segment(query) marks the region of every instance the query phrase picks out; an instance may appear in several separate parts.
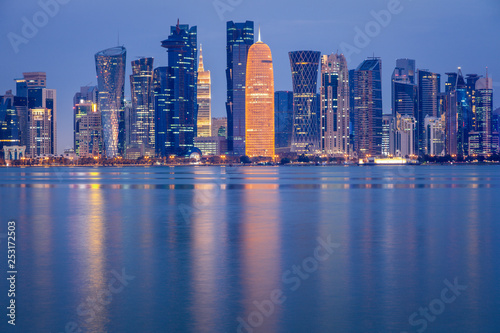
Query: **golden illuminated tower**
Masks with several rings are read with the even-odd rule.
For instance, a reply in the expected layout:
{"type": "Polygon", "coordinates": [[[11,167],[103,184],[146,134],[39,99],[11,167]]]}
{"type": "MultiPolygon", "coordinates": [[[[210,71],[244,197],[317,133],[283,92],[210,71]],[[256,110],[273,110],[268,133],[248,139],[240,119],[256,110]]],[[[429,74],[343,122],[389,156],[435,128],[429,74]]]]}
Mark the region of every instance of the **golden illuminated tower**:
{"type": "Polygon", "coordinates": [[[198,105],[197,128],[197,137],[207,137],[211,136],[211,80],[210,71],[205,71],[203,65],[202,48],[200,44],[200,51],[198,71],[197,88],[197,101],[198,105]]]}
{"type": "Polygon", "coordinates": [[[275,148],[274,109],[274,83],[272,57],[270,48],[265,44],[261,42],[259,28],[259,38],[258,42],[252,45],[249,50],[247,60],[245,102],[246,108],[245,115],[246,137],[246,147],[245,152],[247,156],[252,157],[259,156],[270,157],[274,157],[275,148]]]}

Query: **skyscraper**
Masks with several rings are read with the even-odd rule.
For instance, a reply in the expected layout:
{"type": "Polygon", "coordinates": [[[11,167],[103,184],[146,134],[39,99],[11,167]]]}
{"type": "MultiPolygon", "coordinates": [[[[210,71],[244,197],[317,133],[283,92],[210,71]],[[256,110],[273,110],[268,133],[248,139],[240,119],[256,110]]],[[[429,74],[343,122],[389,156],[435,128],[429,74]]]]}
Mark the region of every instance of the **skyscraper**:
{"type": "MultiPolygon", "coordinates": [[[[397,114],[410,116],[417,120],[418,114],[418,96],[417,86],[415,83],[415,60],[409,59],[396,59],[396,66],[393,72],[391,81],[392,85],[392,112],[394,117],[397,117],[397,114]]],[[[418,148],[418,134],[417,136],[410,141],[416,145],[412,150],[414,153],[418,148]]],[[[419,131],[412,131],[413,134],[417,134],[419,131]]]]}
{"type": "Polygon", "coordinates": [[[382,100],[381,77],[381,68],[382,66],[380,58],[369,58],[359,65],[354,74],[354,97],[355,148],[360,158],[364,157],[368,155],[374,156],[381,155],[382,151],[382,100]]]}
{"type": "MultiPolygon", "coordinates": [[[[73,100],[73,116],[74,138],[73,148],[75,153],[79,156],[87,156],[81,153],[81,148],[83,137],[82,132],[81,119],[92,113],[96,113],[99,117],[101,116],[97,109],[98,94],[96,86],[85,86],[80,88],[80,91],[75,94],[73,100]]],[[[102,130],[97,133],[99,135],[100,149],[102,149],[102,130]]],[[[97,153],[101,154],[102,150],[97,153]]],[[[99,127],[101,123],[99,120],[99,127]]]]}
{"type": "Polygon", "coordinates": [[[344,55],[340,54],[333,54],[329,56],[323,55],[321,61],[321,75],[322,79],[321,94],[321,148],[324,153],[331,155],[342,155],[350,153],[349,124],[349,120],[350,108],[349,104],[350,100],[349,91],[349,73],[344,55]]]}
{"type": "Polygon", "coordinates": [[[293,105],[294,109],[294,126],[291,151],[301,154],[313,154],[319,152],[321,148],[320,139],[321,134],[320,127],[320,110],[318,102],[317,89],[317,85],[320,56],[320,52],[316,51],[294,51],[289,53],[291,68],[294,99],[293,105]]]}
{"type": "Polygon", "coordinates": [[[46,108],[29,108],[29,130],[30,128],[29,137],[29,147],[26,152],[32,158],[45,155],[51,155],[53,146],[52,143],[52,109],[46,108]]]}
{"type": "Polygon", "coordinates": [[[460,68],[459,68],[457,73],[447,73],[448,77],[448,80],[445,86],[448,97],[447,96],[446,117],[446,125],[447,153],[453,155],[468,155],[468,137],[469,133],[472,129],[472,112],[469,101],[467,91],[467,86],[460,68]]]}
{"type": "Polygon", "coordinates": [[[424,140],[426,147],[426,154],[433,156],[437,155],[440,156],[444,156],[445,152],[445,116],[444,114],[440,117],[435,117],[427,115],[424,120],[425,134],[425,140],[424,140]]]}
{"type": "Polygon", "coordinates": [[[102,120],[104,148],[106,157],[111,158],[125,155],[125,126],[124,103],[125,68],[126,60],[126,49],[122,46],[117,46],[99,52],[95,54],[96,69],[98,85],[98,108],[101,113],[102,120]]]}
{"type": "Polygon", "coordinates": [[[138,151],[139,156],[154,156],[155,134],[154,108],[153,93],[153,67],[154,59],[150,57],[148,58],[141,58],[131,62],[132,72],[130,76],[131,98],[131,107],[130,120],[131,124],[130,143],[130,148],[138,151]]]}
{"type": "Polygon", "coordinates": [[[165,146],[165,148],[160,148],[160,152],[164,150],[167,154],[182,154],[186,152],[194,146],[194,139],[197,130],[196,126],[198,109],[197,98],[197,26],[190,27],[186,24],[181,25],[178,21],[176,26],[172,26],[169,37],[162,42],[161,46],[167,49],[168,55],[168,67],[166,71],[166,112],[165,119],[166,123],[158,125],[166,128],[165,141],[156,142],[156,145],[165,146]]]}
{"type": "MultiPolygon", "coordinates": [[[[44,154],[57,154],[57,123],[56,90],[46,88],[46,72],[27,72],[23,74],[24,80],[17,80],[17,88],[19,96],[27,98],[27,106],[26,113],[27,117],[25,120],[24,112],[20,115],[22,139],[27,139],[27,144],[30,145],[30,137],[29,139],[30,128],[29,117],[30,113],[29,109],[37,109],[46,108],[50,110],[50,125],[50,147],[47,153],[44,149],[44,154]],[[26,128],[23,127],[26,121],[26,128]],[[23,133],[27,134],[25,138],[23,133]]],[[[27,154],[30,154],[29,149],[27,149],[27,154]]]]}
{"type": "Polygon", "coordinates": [[[274,108],[275,138],[275,149],[277,153],[286,152],[290,152],[293,132],[293,92],[287,91],[276,91],[274,97],[275,104],[274,108]]]}
{"type": "Polygon", "coordinates": [[[254,21],[247,21],[243,23],[236,23],[229,21],[226,26],[227,42],[226,50],[227,52],[227,67],[226,71],[227,89],[227,100],[226,104],[228,151],[235,155],[241,155],[245,154],[245,90],[246,79],[247,57],[250,46],[254,43],[254,21]]]}
{"type": "Polygon", "coordinates": [[[168,83],[168,67],[158,67],[154,69],[153,80],[154,107],[155,113],[155,155],[159,157],[163,157],[167,156],[167,134],[168,130],[167,126],[168,122],[169,108],[168,83]]]}
{"type": "Polygon", "coordinates": [[[257,42],[250,47],[247,59],[245,99],[246,103],[245,120],[246,134],[245,155],[252,157],[257,156],[274,157],[275,148],[274,109],[274,82],[273,67],[271,51],[267,44],[261,41],[259,30],[259,38],[257,42]]]}
{"type": "Polygon", "coordinates": [[[14,96],[9,89],[4,96],[0,96],[0,157],[3,153],[3,148],[10,146],[16,146],[20,145],[20,137],[19,124],[17,112],[15,105],[18,98],[14,96]]]}
{"type": "Polygon", "coordinates": [[[474,149],[469,153],[485,154],[489,154],[493,152],[492,141],[492,124],[493,94],[492,79],[487,76],[484,78],[480,78],[473,83],[475,84],[474,91],[474,96],[475,96],[473,105],[475,117],[474,131],[479,137],[479,146],[474,149]]]}
{"type": "Polygon", "coordinates": [[[433,73],[425,70],[418,70],[417,76],[418,78],[418,106],[417,123],[418,149],[419,155],[429,154],[429,145],[424,142],[427,142],[428,133],[426,133],[427,126],[425,126],[424,121],[427,116],[436,118],[441,115],[440,106],[440,74],[433,73]]]}
{"type": "Polygon", "coordinates": [[[197,95],[198,110],[197,125],[197,137],[207,137],[211,136],[211,78],[210,71],[204,69],[202,52],[202,48],[200,44],[200,51],[198,67],[197,95]]]}

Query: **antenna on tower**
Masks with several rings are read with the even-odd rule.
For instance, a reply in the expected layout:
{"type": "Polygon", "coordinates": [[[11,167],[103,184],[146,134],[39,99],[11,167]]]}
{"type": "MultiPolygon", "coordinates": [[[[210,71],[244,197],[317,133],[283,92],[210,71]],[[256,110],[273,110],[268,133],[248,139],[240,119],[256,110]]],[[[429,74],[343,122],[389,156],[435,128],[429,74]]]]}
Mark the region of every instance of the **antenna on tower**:
{"type": "Polygon", "coordinates": [[[117,40],[118,44],[116,45],[120,46],[119,33],[119,29],[117,35],[117,40]]]}
{"type": "Polygon", "coordinates": [[[259,25],[258,38],[258,42],[261,42],[261,36],[260,23],[259,25]]]}

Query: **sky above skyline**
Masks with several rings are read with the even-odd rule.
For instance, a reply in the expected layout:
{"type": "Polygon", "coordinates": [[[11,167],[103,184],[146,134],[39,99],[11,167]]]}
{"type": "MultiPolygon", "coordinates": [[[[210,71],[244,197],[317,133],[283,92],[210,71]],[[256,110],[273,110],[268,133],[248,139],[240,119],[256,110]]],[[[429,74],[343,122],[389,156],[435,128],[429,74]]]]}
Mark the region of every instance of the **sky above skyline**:
{"type": "Polygon", "coordinates": [[[292,90],[288,52],[296,50],[313,50],[328,54],[342,51],[347,55],[349,69],[355,68],[367,57],[374,55],[382,58],[383,103],[385,114],[391,111],[390,78],[397,58],[415,58],[417,68],[430,70],[441,74],[442,87],[446,78],[445,72],[454,72],[461,66],[464,75],[470,73],[484,74],[487,66],[494,83],[494,108],[500,107],[500,97],[495,96],[500,87],[500,46],[497,35],[500,31],[500,0],[488,0],[473,2],[465,0],[311,0],[307,1],[257,0],[189,0],[184,1],[72,0],[28,0],[22,1],[0,0],[0,42],[1,48],[0,95],[10,89],[15,93],[15,78],[21,78],[23,72],[42,71],[47,72],[47,87],[57,89],[58,153],[73,146],[73,129],[72,98],[82,85],[96,85],[94,54],[101,50],[115,46],[119,43],[127,48],[127,59],[125,97],[130,98],[130,61],[145,56],[155,57],[155,67],[168,65],[166,50],[160,47],[160,42],[168,37],[170,26],[175,25],[179,17],[181,23],[198,26],[198,43],[203,45],[204,68],[212,72],[212,117],[225,116],[226,87],[225,69],[226,65],[226,21],[254,21],[256,30],[261,27],[263,41],[272,49],[276,90],[292,90]],[[37,31],[22,30],[26,23],[38,23],[37,31]],[[23,40],[18,44],[11,42],[14,34],[23,40]],[[40,14],[45,6],[50,15],[40,14]]]}

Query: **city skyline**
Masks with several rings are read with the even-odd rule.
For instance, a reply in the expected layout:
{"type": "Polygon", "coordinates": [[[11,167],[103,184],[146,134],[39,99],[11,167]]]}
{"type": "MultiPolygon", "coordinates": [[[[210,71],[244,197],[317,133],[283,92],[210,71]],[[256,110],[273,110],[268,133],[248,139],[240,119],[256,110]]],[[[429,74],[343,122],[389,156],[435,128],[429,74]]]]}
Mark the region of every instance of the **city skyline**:
{"type": "MultiPolygon", "coordinates": [[[[93,55],[100,50],[116,45],[118,36],[127,49],[129,61],[137,57],[150,56],[155,58],[155,66],[167,66],[167,60],[164,51],[157,42],[164,39],[173,23],[179,18],[182,23],[199,26],[199,42],[205,46],[205,67],[212,72],[212,113],[214,117],[225,116],[226,89],[225,32],[226,21],[242,22],[252,20],[266,31],[267,43],[273,49],[275,73],[275,90],[293,90],[289,69],[288,51],[314,49],[325,54],[342,51],[341,43],[355,45],[356,27],[364,29],[368,22],[377,22],[371,13],[387,9],[388,1],[366,1],[363,6],[359,4],[339,4],[340,8],[325,1],[315,1],[310,4],[294,4],[287,18],[259,11],[263,2],[242,3],[223,13],[221,18],[211,2],[201,3],[199,7],[207,14],[202,17],[191,12],[191,5],[176,3],[176,10],[161,11],[170,5],[155,2],[144,5],[133,11],[126,9],[119,9],[126,14],[124,18],[103,18],[105,12],[121,3],[112,1],[104,4],[82,4],[71,2],[60,6],[57,14],[31,38],[25,43],[19,44],[17,54],[6,36],[10,31],[22,37],[23,15],[29,19],[42,8],[34,1],[23,4],[23,8],[7,3],[1,5],[3,11],[11,13],[0,25],[5,32],[3,42],[7,46],[4,58],[15,65],[5,69],[0,82],[4,91],[16,88],[12,79],[20,76],[22,72],[46,71],[48,79],[48,86],[58,90],[58,153],[72,145],[72,96],[82,86],[96,84],[93,55]],[[89,31],[80,28],[90,17],[99,23],[89,31]],[[148,14],[148,25],[132,26],[127,23],[134,18],[144,20],[148,14]],[[317,10],[320,6],[330,10],[330,15],[317,10]],[[65,65],[72,68],[69,77],[65,65]],[[310,28],[314,27],[315,34],[309,34],[310,28]],[[96,35],[92,32],[99,29],[100,33],[96,35]],[[54,47],[43,48],[48,43],[54,47]],[[53,49],[59,49],[54,57],[53,49]]],[[[390,113],[390,77],[394,61],[399,58],[415,59],[417,68],[441,74],[461,68],[465,73],[484,73],[485,67],[489,67],[494,89],[498,89],[499,69],[496,65],[495,55],[499,49],[491,43],[499,25],[494,16],[500,12],[500,5],[494,2],[477,4],[473,12],[468,11],[462,6],[448,6],[452,1],[425,4],[401,1],[399,14],[393,14],[389,24],[381,28],[377,36],[371,37],[367,46],[352,54],[348,62],[349,69],[355,68],[367,57],[373,55],[381,57],[386,65],[382,74],[384,113],[390,113]],[[479,22],[472,29],[477,32],[485,25],[491,28],[485,31],[458,36],[453,32],[445,30],[448,24],[465,25],[465,19],[472,26],[471,22],[479,22]],[[474,45],[485,45],[486,52],[477,50],[474,45]],[[414,31],[415,26],[423,27],[418,33],[414,31]],[[444,40],[455,40],[455,43],[445,43],[444,40]],[[426,25],[418,23],[425,19],[426,25]]],[[[125,96],[130,100],[130,85],[126,79],[125,96]]],[[[131,75],[131,66],[127,63],[126,75],[131,75]]],[[[278,4],[270,3],[270,9],[281,8],[278,4]]],[[[494,109],[499,108],[500,100],[495,99],[494,109]]]]}

